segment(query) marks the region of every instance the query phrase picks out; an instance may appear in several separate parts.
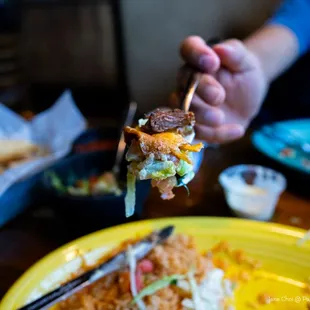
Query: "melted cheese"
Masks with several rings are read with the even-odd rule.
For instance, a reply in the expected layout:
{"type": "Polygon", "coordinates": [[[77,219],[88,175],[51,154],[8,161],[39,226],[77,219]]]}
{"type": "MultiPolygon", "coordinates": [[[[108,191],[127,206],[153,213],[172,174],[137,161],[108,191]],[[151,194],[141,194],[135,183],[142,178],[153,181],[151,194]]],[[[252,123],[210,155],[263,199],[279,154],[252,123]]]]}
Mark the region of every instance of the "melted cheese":
{"type": "Polygon", "coordinates": [[[128,127],[124,129],[126,133],[136,136],[139,142],[141,150],[145,155],[153,153],[154,154],[158,153],[165,154],[171,154],[178,158],[183,160],[191,164],[191,161],[186,152],[199,152],[203,148],[203,144],[201,143],[194,145],[189,144],[182,135],[176,133],[168,132],[154,134],[150,135],[134,128],[128,127]]]}

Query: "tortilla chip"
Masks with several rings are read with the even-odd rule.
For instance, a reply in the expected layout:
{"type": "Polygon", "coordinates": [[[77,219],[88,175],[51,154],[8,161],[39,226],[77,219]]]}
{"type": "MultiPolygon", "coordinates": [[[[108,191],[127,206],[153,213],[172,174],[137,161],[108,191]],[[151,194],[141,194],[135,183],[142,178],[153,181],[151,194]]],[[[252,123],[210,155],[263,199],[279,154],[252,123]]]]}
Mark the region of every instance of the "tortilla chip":
{"type": "Polygon", "coordinates": [[[40,148],[36,145],[30,142],[23,140],[12,140],[6,139],[8,140],[0,140],[0,164],[5,164],[10,162],[11,161],[22,159],[29,156],[34,153],[38,152],[40,148]]]}

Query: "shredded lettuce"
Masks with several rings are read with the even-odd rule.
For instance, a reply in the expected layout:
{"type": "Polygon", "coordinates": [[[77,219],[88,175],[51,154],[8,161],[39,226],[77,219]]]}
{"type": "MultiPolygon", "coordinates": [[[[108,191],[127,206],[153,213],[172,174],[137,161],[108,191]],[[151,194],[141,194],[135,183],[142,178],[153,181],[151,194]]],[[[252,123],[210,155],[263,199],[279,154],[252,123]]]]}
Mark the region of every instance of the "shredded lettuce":
{"type": "Polygon", "coordinates": [[[128,172],[127,175],[127,192],[125,198],[125,213],[126,217],[129,217],[133,215],[134,214],[136,198],[136,189],[135,185],[136,181],[136,178],[132,173],[128,172]]]}
{"type": "Polygon", "coordinates": [[[60,192],[65,193],[67,190],[66,186],[63,184],[62,180],[58,177],[56,173],[51,171],[47,171],[49,172],[46,172],[46,176],[50,178],[51,184],[54,188],[60,192]]]}
{"type": "Polygon", "coordinates": [[[76,196],[86,196],[90,194],[89,189],[89,188],[84,186],[80,187],[78,187],[68,186],[67,190],[69,194],[76,196]]]}
{"type": "MultiPolygon", "coordinates": [[[[130,287],[132,295],[135,298],[138,294],[136,284],[136,258],[134,252],[134,251],[130,245],[127,252],[127,258],[129,267],[130,277],[130,287]]],[[[143,300],[139,299],[141,300],[137,300],[137,303],[139,310],[145,310],[146,308],[145,304],[144,304],[143,300]]]]}
{"type": "Polygon", "coordinates": [[[189,293],[190,292],[191,292],[190,286],[187,280],[185,279],[183,280],[179,280],[177,283],[177,287],[184,291],[185,292],[189,293]]]}
{"type": "Polygon", "coordinates": [[[176,173],[176,169],[174,163],[171,161],[162,161],[154,160],[149,164],[144,166],[139,172],[139,176],[140,180],[150,179],[161,180],[162,180],[175,175],[176,173]]]}
{"type": "Polygon", "coordinates": [[[195,310],[204,310],[204,306],[201,299],[200,294],[199,288],[197,284],[196,280],[194,276],[194,269],[191,269],[188,274],[188,278],[190,286],[192,293],[192,298],[194,305],[195,310]]]}
{"type": "Polygon", "coordinates": [[[126,154],[126,160],[129,162],[135,161],[139,161],[141,159],[141,155],[134,152],[133,152],[130,148],[126,154]]]}
{"type": "Polygon", "coordinates": [[[179,176],[183,176],[187,174],[193,170],[193,165],[190,164],[183,160],[180,160],[179,164],[176,170],[176,171],[179,176]]]}
{"type": "Polygon", "coordinates": [[[139,119],[138,122],[138,126],[141,127],[145,125],[148,121],[148,119],[139,119]]]}
{"type": "Polygon", "coordinates": [[[137,161],[141,162],[143,160],[144,156],[138,143],[139,142],[137,142],[133,140],[127,152],[125,157],[127,161],[131,162],[133,161],[137,161]]]}
{"type": "Polygon", "coordinates": [[[90,184],[89,180],[81,180],[79,186],[77,187],[68,187],[68,191],[70,194],[81,195],[90,195],[90,184]]]}
{"type": "Polygon", "coordinates": [[[181,281],[185,283],[178,282],[178,287],[186,291],[186,292],[190,290],[192,294],[191,298],[186,298],[182,300],[182,305],[185,309],[202,310],[202,309],[215,310],[223,309],[223,301],[225,301],[229,307],[229,309],[233,309],[234,299],[233,288],[232,284],[228,279],[224,279],[224,271],[220,269],[215,268],[205,274],[205,277],[199,285],[197,283],[194,276],[194,271],[192,267],[187,276],[187,280],[181,281]]]}
{"type": "Polygon", "coordinates": [[[120,189],[117,181],[115,175],[109,172],[105,172],[104,174],[100,176],[96,183],[93,186],[92,190],[93,194],[115,194],[115,196],[120,196],[122,193],[121,189],[120,189]]]}
{"type": "Polygon", "coordinates": [[[137,303],[139,299],[140,300],[147,296],[149,296],[157,292],[157,291],[173,284],[176,284],[178,280],[181,280],[185,278],[185,276],[175,274],[177,275],[166,276],[152,283],[141,290],[135,297],[131,303],[132,304],[133,304],[137,303]]]}

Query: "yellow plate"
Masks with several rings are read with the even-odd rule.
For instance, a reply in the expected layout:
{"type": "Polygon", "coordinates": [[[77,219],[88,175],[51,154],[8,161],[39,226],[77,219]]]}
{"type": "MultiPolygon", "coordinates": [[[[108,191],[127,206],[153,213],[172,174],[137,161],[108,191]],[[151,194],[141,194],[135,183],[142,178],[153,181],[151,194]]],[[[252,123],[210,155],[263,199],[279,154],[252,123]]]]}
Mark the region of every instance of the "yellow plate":
{"type": "Polygon", "coordinates": [[[14,310],[51,289],[66,278],[81,265],[81,253],[88,263],[93,263],[104,253],[124,240],[137,235],[146,234],[150,231],[171,224],[176,225],[176,231],[194,236],[199,247],[203,250],[211,247],[220,240],[227,240],[235,248],[243,249],[250,255],[260,260],[263,264],[265,271],[261,273],[260,277],[240,287],[236,294],[236,304],[238,310],[252,309],[248,306],[248,301],[255,301],[259,293],[268,292],[274,300],[272,304],[263,306],[263,310],[277,309],[286,310],[301,309],[306,310],[308,300],[310,303],[310,296],[305,291],[306,281],[310,274],[310,243],[305,244],[301,247],[296,246],[296,242],[306,231],[280,225],[262,223],[237,219],[197,217],[188,217],[186,218],[173,218],[136,222],[100,231],[74,241],[62,247],[48,255],[33,266],[18,280],[5,296],[0,305],[0,310],[14,310]]]}

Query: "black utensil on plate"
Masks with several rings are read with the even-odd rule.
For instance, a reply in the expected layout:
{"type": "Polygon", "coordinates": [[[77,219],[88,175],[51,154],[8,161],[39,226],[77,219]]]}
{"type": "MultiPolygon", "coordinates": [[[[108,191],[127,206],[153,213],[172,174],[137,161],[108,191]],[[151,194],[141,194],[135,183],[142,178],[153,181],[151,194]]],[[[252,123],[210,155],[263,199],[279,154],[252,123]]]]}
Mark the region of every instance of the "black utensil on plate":
{"type": "MultiPolygon", "coordinates": [[[[62,285],[58,288],[30,303],[18,309],[19,310],[43,310],[49,308],[60,301],[65,299],[82,289],[88,286],[103,277],[128,265],[127,255],[126,251],[123,251],[118,254],[107,261],[81,275],[78,277],[62,285]]],[[[160,230],[152,233],[131,247],[136,259],[139,260],[146,256],[155,246],[165,241],[174,231],[174,226],[168,226],[160,230]]]]}

